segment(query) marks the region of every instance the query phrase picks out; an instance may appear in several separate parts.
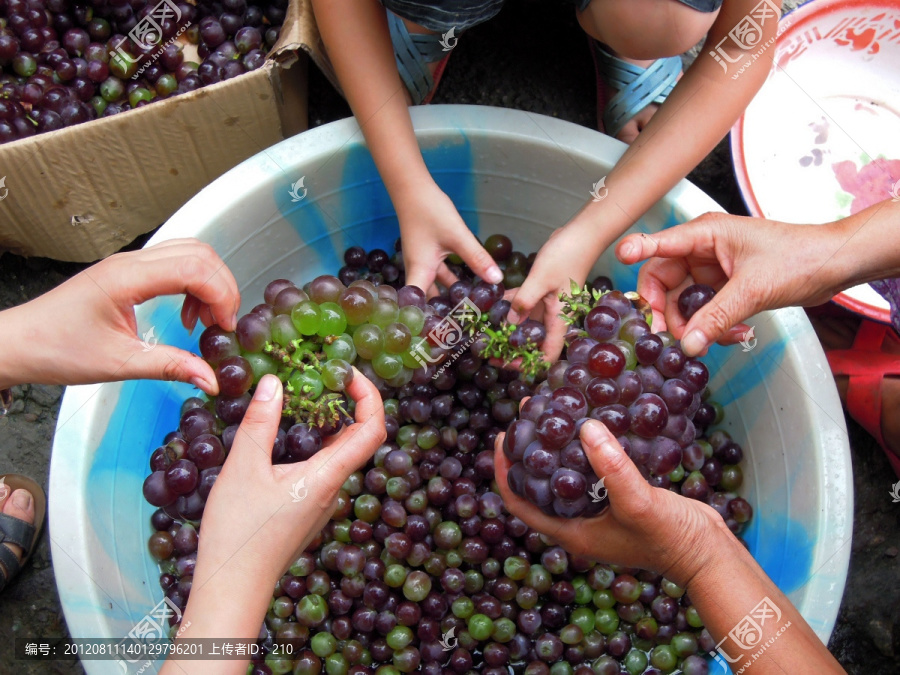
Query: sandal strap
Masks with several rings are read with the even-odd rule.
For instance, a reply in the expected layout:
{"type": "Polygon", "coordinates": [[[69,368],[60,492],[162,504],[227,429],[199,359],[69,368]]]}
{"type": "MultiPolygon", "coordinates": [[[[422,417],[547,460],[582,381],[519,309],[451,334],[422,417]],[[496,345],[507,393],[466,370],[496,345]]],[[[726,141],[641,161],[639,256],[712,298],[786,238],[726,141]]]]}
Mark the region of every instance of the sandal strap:
{"type": "Polygon", "coordinates": [[[427,97],[435,84],[427,63],[441,60],[445,56],[439,35],[431,34],[410,34],[402,19],[388,10],[387,14],[391,38],[395,54],[395,58],[399,73],[411,96],[413,103],[418,105],[427,97]]]}
{"type": "Polygon", "coordinates": [[[0,544],[0,591],[18,574],[21,569],[21,564],[17,556],[6,546],[0,544]]]}
{"type": "Polygon", "coordinates": [[[836,375],[845,375],[849,377],[847,396],[847,409],[849,414],[872,435],[892,460],[892,464],[897,470],[899,462],[886,444],[881,432],[882,390],[882,381],[885,375],[900,375],[900,357],[881,352],[883,342],[891,329],[883,324],[864,319],[859,328],[852,347],[846,350],[831,350],[826,353],[832,372],[836,375]]]}
{"type": "Polygon", "coordinates": [[[592,41],[599,69],[606,78],[609,86],[620,91],[608,102],[603,114],[604,129],[608,135],[615,137],[626,123],[649,104],[653,103],[662,104],[676,84],[682,69],[681,59],[677,56],[658,59],[646,69],[623,60],[606,51],[598,42],[592,41]]]}
{"type": "Polygon", "coordinates": [[[14,544],[20,546],[27,552],[31,548],[36,530],[34,525],[15,517],[0,513],[0,544],[5,542],[14,544]]]}

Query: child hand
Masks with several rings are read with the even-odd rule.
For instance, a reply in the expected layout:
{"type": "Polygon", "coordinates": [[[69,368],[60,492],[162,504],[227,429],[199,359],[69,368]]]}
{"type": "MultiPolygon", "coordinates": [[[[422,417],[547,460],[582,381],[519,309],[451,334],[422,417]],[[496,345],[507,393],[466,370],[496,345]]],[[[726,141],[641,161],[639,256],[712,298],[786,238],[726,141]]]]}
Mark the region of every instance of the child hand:
{"type": "Polygon", "coordinates": [[[444,263],[444,259],[452,253],[458,254],[477,276],[491,283],[500,283],[503,279],[502,271],[461,218],[452,202],[435,184],[433,189],[417,191],[413,199],[402,204],[398,211],[407,284],[415,285],[429,293],[436,279],[447,288],[457,280],[444,263]]]}
{"type": "Polygon", "coordinates": [[[650,487],[617,441],[602,423],[590,419],[581,427],[581,441],[596,475],[603,477],[609,500],[609,508],[596,517],[568,519],[550,518],[533,505],[513,493],[508,486],[507,477],[510,463],[502,449],[503,433],[497,438],[495,450],[496,482],[508,510],[535,529],[559,543],[567,552],[602,562],[650,570],[661,574],[684,588],[716,549],[714,545],[717,537],[732,536],[721,517],[705,503],[683,497],[665,489],[650,487]]]}
{"type": "Polygon", "coordinates": [[[216,323],[229,330],[235,329],[240,297],[236,281],[221,259],[210,246],[193,239],[167,241],[145,249],[114,255],[85,270],[39,298],[4,312],[2,343],[12,343],[0,368],[0,388],[23,382],[70,385],[129,379],[157,379],[189,382],[211,394],[219,392],[217,383],[211,367],[194,354],[161,344],[148,348],[137,334],[134,306],[161,295],[186,294],[182,312],[182,323],[192,331],[199,318],[206,325],[216,323]]]}
{"type": "Polygon", "coordinates": [[[591,255],[585,255],[585,243],[582,234],[572,228],[561,228],[555,231],[540,250],[524,284],[509,298],[511,305],[509,320],[518,323],[529,316],[544,323],[547,333],[543,348],[546,358],[551,361],[557,360],[563,348],[566,325],[560,315],[563,306],[559,299],[559,292],[569,292],[571,281],[582,287],[595,261],[591,255]]]}
{"type": "Polygon", "coordinates": [[[838,289],[831,270],[824,264],[834,253],[828,226],[801,226],[720,214],[706,214],[690,222],[649,235],[643,234],[626,236],[617,246],[617,257],[628,265],[651,258],[639,271],[638,292],[650,303],[654,313],[654,330],[667,329],[682,340],[682,347],[688,355],[702,354],[713,342],[736,343],[749,326],[739,323],[760,311],[788,306],[821,304],[831,298],[838,289]],[[677,300],[682,290],[695,282],[717,288],[717,295],[686,322],[678,311],[677,300]]]}

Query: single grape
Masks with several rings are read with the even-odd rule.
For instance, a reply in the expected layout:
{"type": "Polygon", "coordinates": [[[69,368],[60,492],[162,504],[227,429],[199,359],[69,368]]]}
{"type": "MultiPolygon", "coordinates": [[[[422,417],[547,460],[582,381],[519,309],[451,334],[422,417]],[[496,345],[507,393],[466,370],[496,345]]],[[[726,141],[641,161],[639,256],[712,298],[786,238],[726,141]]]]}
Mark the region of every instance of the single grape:
{"type": "Polygon", "coordinates": [[[712,300],[716,292],[712,287],[704,284],[694,284],[684,289],[679,296],[677,301],[679,312],[685,320],[690,320],[693,315],[702,307],[712,300]]]}

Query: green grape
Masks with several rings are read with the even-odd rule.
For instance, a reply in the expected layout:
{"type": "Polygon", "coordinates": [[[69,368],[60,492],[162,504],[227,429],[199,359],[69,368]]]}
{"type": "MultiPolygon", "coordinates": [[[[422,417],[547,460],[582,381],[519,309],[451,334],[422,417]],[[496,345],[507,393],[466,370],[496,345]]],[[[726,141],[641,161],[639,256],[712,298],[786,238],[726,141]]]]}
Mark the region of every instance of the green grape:
{"type": "Polygon", "coordinates": [[[341,359],[353,364],[357,357],[356,349],[351,336],[345,332],[337,337],[329,344],[324,344],[324,351],[328,359],[341,359]]]}
{"type": "Polygon", "coordinates": [[[282,347],[287,348],[293,341],[301,338],[300,334],[295,327],[289,315],[284,314],[275,316],[271,323],[272,338],[274,342],[282,347]]]}
{"type": "Polygon", "coordinates": [[[325,671],[326,675],[346,675],[349,671],[350,664],[348,659],[344,655],[337,653],[328,656],[325,660],[325,671]]]}
{"type": "Polygon", "coordinates": [[[388,385],[395,388],[399,388],[407,384],[412,378],[413,370],[404,366],[401,371],[397,376],[386,381],[388,385]]]}
{"type": "Polygon", "coordinates": [[[411,338],[409,349],[403,352],[402,358],[404,366],[409,368],[416,369],[423,367],[423,363],[428,363],[431,356],[430,346],[426,339],[418,336],[411,338]],[[417,360],[416,356],[420,357],[417,360]]]}
{"type": "Polygon", "coordinates": [[[498,642],[505,643],[510,641],[516,633],[517,629],[516,625],[510,618],[502,617],[494,621],[494,629],[491,637],[498,642]]]}
{"type": "Polygon", "coordinates": [[[329,359],[322,368],[321,380],[325,387],[332,391],[344,391],[353,379],[353,373],[351,365],[347,361],[340,359],[329,359]]]}
{"type": "Polygon", "coordinates": [[[298,331],[303,335],[311,336],[317,333],[322,322],[322,314],[318,305],[310,300],[306,300],[295,305],[291,312],[291,320],[298,331]]]}
{"type": "Polygon", "coordinates": [[[289,383],[293,388],[295,393],[302,394],[307,398],[311,400],[315,400],[322,394],[324,387],[322,376],[312,370],[297,371],[292,374],[289,379],[289,383]]]}
{"type": "Polygon", "coordinates": [[[403,446],[415,443],[419,428],[416,424],[412,424],[402,426],[397,432],[396,441],[398,445],[403,446]]]}
{"type": "Polygon", "coordinates": [[[415,305],[407,305],[399,309],[399,321],[408,327],[411,335],[416,336],[420,334],[424,326],[425,316],[423,311],[415,305]]]}
{"type": "Polygon", "coordinates": [[[612,343],[619,348],[625,358],[626,362],[625,368],[628,370],[634,370],[637,365],[637,361],[633,345],[624,340],[613,340],[612,343]]]}
{"type": "Polygon", "coordinates": [[[647,654],[637,649],[632,649],[626,656],[624,664],[629,675],[640,675],[647,668],[648,662],[647,654]]]}
{"type": "Polygon", "coordinates": [[[393,300],[382,298],[378,298],[375,303],[375,308],[369,321],[383,328],[390,324],[398,321],[399,317],[399,309],[397,303],[393,300]]]}
{"type": "Polygon", "coordinates": [[[364,288],[352,285],[342,292],[339,298],[339,304],[345,314],[348,324],[353,325],[359,325],[367,322],[375,306],[375,294],[364,288]]]}
{"type": "Polygon", "coordinates": [[[383,401],[385,415],[389,415],[396,416],[399,414],[399,401],[395,398],[391,398],[383,401]]]}
{"type": "Polygon", "coordinates": [[[383,351],[384,345],[384,336],[381,328],[373,324],[365,324],[358,329],[354,334],[353,338],[359,357],[370,361],[383,351]]]}
{"type": "Polygon", "coordinates": [[[401,354],[409,348],[412,336],[410,330],[405,324],[398,322],[394,322],[384,328],[385,342],[385,351],[391,354],[401,354]]]}
{"type": "Polygon", "coordinates": [[[436,446],[440,439],[440,433],[434,426],[426,425],[421,428],[418,433],[416,438],[416,442],[419,447],[424,450],[428,450],[436,446]]]}
{"type": "Polygon", "coordinates": [[[337,648],[337,641],[335,637],[329,633],[325,632],[319,632],[312,636],[310,643],[311,648],[314,653],[322,659],[334,653],[337,648]]]}
{"type": "Polygon", "coordinates": [[[266,374],[277,374],[278,367],[274,360],[264,354],[242,354],[249,363],[253,372],[253,378],[254,384],[258,383],[261,378],[266,374]]]}
{"type": "Polygon", "coordinates": [[[386,352],[382,352],[372,359],[372,364],[373,368],[378,375],[386,380],[388,380],[398,376],[404,367],[400,356],[396,354],[390,354],[386,352]]]}
{"type": "Polygon", "coordinates": [[[493,621],[487,616],[483,614],[474,614],[468,618],[467,626],[468,630],[472,637],[479,641],[486,641],[492,634],[494,627],[493,621]]]}
{"type": "Polygon", "coordinates": [[[283,675],[291,672],[292,664],[290,657],[278,654],[271,653],[266,655],[265,664],[271,671],[274,675],[283,675]]]}
{"type": "Polygon", "coordinates": [[[343,334],[347,326],[347,322],[344,312],[338,304],[333,302],[325,302],[318,306],[321,312],[321,324],[317,332],[320,337],[325,337],[343,334]]]}

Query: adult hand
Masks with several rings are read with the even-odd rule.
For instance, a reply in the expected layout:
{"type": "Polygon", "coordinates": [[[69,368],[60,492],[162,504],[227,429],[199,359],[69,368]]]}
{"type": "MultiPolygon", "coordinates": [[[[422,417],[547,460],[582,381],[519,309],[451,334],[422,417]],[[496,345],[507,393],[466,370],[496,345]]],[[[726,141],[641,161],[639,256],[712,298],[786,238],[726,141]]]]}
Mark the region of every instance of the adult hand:
{"type": "Polygon", "coordinates": [[[272,582],[265,589],[270,594],[271,587],[328,521],[333,512],[338,492],[348,476],[366,462],[385,439],[384,411],[380,396],[374,385],[357,371],[346,392],[356,401],[355,422],[331,438],[321,450],[308,461],[273,466],[271,454],[282,410],[282,385],[276,376],[266,376],[261,379],[224,465],[212,489],[204,513],[195,581],[209,579],[225,564],[272,582]]]}
{"type": "Polygon", "coordinates": [[[654,313],[654,329],[667,329],[680,339],[685,352],[692,356],[703,353],[714,342],[735,343],[748,328],[740,323],[760,311],[788,306],[821,304],[831,298],[840,288],[836,275],[827,263],[835,251],[834,230],[828,226],[795,225],[710,212],[690,222],[652,234],[629,235],[618,244],[616,254],[623,263],[632,264],[651,258],[639,271],[638,292],[650,303],[654,313]],[[683,289],[694,283],[708,284],[718,291],[713,300],[696,312],[688,322],[682,318],[677,306],[678,297],[683,289]]]}
{"type": "Polygon", "coordinates": [[[557,541],[568,553],[584,556],[601,562],[650,570],[663,575],[684,588],[716,549],[715,542],[722,536],[733,537],[720,516],[707,504],[678,495],[668,490],[650,486],[613,436],[602,423],[590,419],[581,427],[580,438],[586,454],[596,475],[602,477],[608,493],[609,507],[597,516],[589,518],[561,519],[548,516],[510,490],[506,478],[511,464],[502,449],[503,433],[496,440],[495,457],[496,481],[507,509],[534,529],[557,541]]]}
{"type": "MultiPolygon", "coordinates": [[[[287,465],[272,465],[272,450],[282,413],[282,383],[272,374],[261,378],[226,460],[209,495],[201,526],[198,554],[189,599],[178,635],[184,639],[212,638],[255,641],[277,581],[333,515],[339,489],[348,476],[366,462],[386,438],[383,407],[378,390],[357,371],[346,392],[356,401],[355,424],[339,432],[310,460],[287,465]]],[[[239,660],[185,661],[172,656],[164,664],[161,672],[226,675],[246,673],[246,663],[239,660]]]]}
{"type": "Polygon", "coordinates": [[[410,192],[410,197],[399,203],[397,210],[401,233],[402,247],[407,284],[415,285],[429,293],[436,279],[448,287],[457,280],[443,260],[452,253],[458,254],[477,276],[491,283],[500,283],[503,279],[502,271],[462,219],[451,200],[432,182],[433,187],[410,192]]]}
{"type": "Polygon", "coordinates": [[[177,348],[141,339],[137,332],[134,306],[161,295],[186,294],[181,314],[182,323],[192,331],[199,318],[206,325],[217,323],[227,330],[235,329],[240,298],[236,281],[224,263],[210,246],[193,239],[165,241],[146,249],[114,255],[92,266],[39,298],[4,312],[0,337],[2,360],[0,364],[0,388],[23,382],[70,385],[130,379],[159,379],[189,382],[213,395],[219,392],[213,369],[198,356],[177,348]]]}

